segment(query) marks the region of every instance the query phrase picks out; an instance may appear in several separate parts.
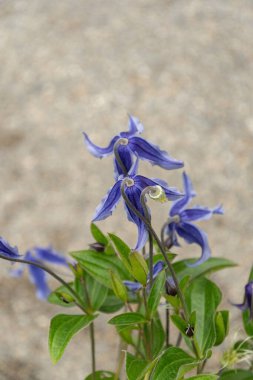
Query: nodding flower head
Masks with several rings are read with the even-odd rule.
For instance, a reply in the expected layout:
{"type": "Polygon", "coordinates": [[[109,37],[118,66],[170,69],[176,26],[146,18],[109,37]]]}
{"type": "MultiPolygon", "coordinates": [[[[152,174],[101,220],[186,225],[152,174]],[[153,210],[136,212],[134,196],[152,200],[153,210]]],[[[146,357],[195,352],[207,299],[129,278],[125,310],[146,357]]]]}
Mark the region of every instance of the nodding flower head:
{"type": "MultiPolygon", "coordinates": [[[[137,118],[129,116],[129,132],[122,132],[112,138],[112,139],[107,147],[100,147],[91,142],[91,141],[86,133],[84,133],[84,137],[86,145],[91,154],[99,158],[105,157],[113,153],[116,148],[120,158],[127,172],[128,173],[132,166],[133,162],[133,156],[138,155],[140,159],[148,161],[154,165],[158,165],[163,168],[169,170],[183,167],[183,162],[170,157],[167,153],[139,136],[142,132],[144,128],[137,118]]],[[[120,174],[124,174],[119,164],[114,158],[115,176],[116,180],[120,174]]]]}
{"type": "Polygon", "coordinates": [[[189,177],[183,172],[183,178],[185,195],[180,199],[173,203],[169,213],[169,218],[167,232],[169,239],[170,245],[180,246],[177,237],[178,236],[182,237],[188,244],[194,243],[200,246],[202,251],[200,259],[190,266],[195,266],[201,264],[209,258],[211,254],[206,233],[194,224],[191,222],[210,219],[213,214],[223,214],[222,206],[219,205],[212,209],[201,206],[197,206],[190,208],[186,208],[191,200],[196,195],[194,191],[189,177]]]}
{"type": "MultiPolygon", "coordinates": [[[[184,195],[177,190],[177,189],[169,187],[167,183],[158,179],[150,179],[140,175],[137,175],[138,163],[138,158],[129,172],[129,176],[127,177],[120,176],[114,185],[103,199],[97,208],[93,220],[94,221],[102,220],[111,215],[121,198],[122,186],[124,189],[125,195],[134,208],[138,210],[144,217],[145,215],[141,201],[141,194],[144,189],[148,187],[154,187],[159,186],[167,199],[172,200],[179,199],[184,195]]],[[[142,249],[145,244],[148,237],[148,233],[144,222],[134,213],[129,204],[125,203],[125,207],[129,221],[135,223],[138,229],[138,240],[134,250],[138,251],[142,249]]]]}
{"type": "Polygon", "coordinates": [[[13,247],[2,237],[0,237],[0,254],[8,258],[19,258],[20,256],[17,247],[13,247]]]}
{"type": "Polygon", "coordinates": [[[252,321],[253,319],[253,281],[249,281],[245,286],[244,295],[244,299],[243,303],[239,304],[232,304],[237,307],[242,311],[249,310],[250,318],[252,321]]]}

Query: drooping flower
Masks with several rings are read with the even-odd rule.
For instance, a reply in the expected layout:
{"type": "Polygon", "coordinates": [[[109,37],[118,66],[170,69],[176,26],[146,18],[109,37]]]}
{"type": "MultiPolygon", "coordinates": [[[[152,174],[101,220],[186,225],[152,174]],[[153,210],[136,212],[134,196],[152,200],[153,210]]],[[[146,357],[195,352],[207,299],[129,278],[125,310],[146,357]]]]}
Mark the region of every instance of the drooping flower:
{"type": "Polygon", "coordinates": [[[248,309],[250,312],[250,319],[253,319],[253,281],[249,281],[245,286],[245,289],[244,300],[242,304],[232,304],[237,307],[241,310],[244,311],[248,309]]]}
{"type": "Polygon", "coordinates": [[[179,200],[174,202],[169,213],[169,222],[167,231],[170,242],[170,245],[179,246],[177,235],[181,237],[189,244],[195,243],[201,247],[201,258],[190,266],[195,266],[201,264],[209,258],[211,253],[210,250],[206,233],[201,229],[192,223],[191,222],[210,219],[213,214],[223,214],[222,206],[218,206],[212,209],[201,206],[197,206],[190,208],[186,208],[189,203],[196,194],[193,190],[190,178],[183,172],[183,178],[185,195],[179,200]]]}
{"type": "MultiPolygon", "coordinates": [[[[140,283],[136,281],[130,281],[126,280],[128,281],[123,281],[124,285],[128,288],[127,289],[133,292],[135,292],[143,288],[143,285],[140,283]]],[[[153,265],[153,280],[157,277],[160,272],[164,269],[165,265],[165,264],[163,261],[159,260],[158,262],[153,265]]],[[[149,285],[150,279],[150,275],[148,272],[147,281],[147,285],[149,285]]]]}
{"type": "Polygon", "coordinates": [[[19,258],[20,256],[17,247],[11,247],[7,241],[2,237],[0,237],[0,254],[7,257],[14,258],[19,258]]]}
{"type": "MultiPolygon", "coordinates": [[[[133,155],[138,155],[139,158],[148,161],[154,165],[158,165],[163,168],[168,170],[173,169],[177,169],[183,167],[183,162],[170,157],[167,153],[155,145],[138,136],[138,134],[141,134],[144,128],[137,118],[129,116],[129,132],[121,132],[112,139],[107,147],[99,147],[91,142],[91,141],[85,132],[84,135],[86,145],[91,154],[99,158],[105,157],[113,153],[115,144],[118,143],[118,153],[127,173],[131,169],[133,162],[133,155]]],[[[119,175],[124,174],[116,159],[114,159],[115,173],[115,178],[117,179],[119,175]]]]}
{"type": "MultiPolygon", "coordinates": [[[[169,187],[166,182],[158,179],[150,179],[140,175],[137,175],[138,162],[138,158],[130,170],[127,178],[120,176],[114,185],[103,199],[96,209],[93,221],[97,221],[105,219],[111,215],[121,198],[121,187],[123,180],[125,184],[125,194],[133,206],[144,216],[144,211],[140,199],[142,190],[149,186],[160,186],[169,200],[174,200],[183,196],[177,189],[169,187]]],[[[134,250],[138,251],[142,249],[146,242],[148,235],[145,224],[131,209],[126,203],[125,207],[129,221],[135,223],[138,229],[138,241],[134,250]]]]}
{"type": "MultiPolygon", "coordinates": [[[[26,252],[22,259],[36,263],[45,265],[45,263],[61,265],[68,266],[68,262],[66,258],[51,247],[44,248],[40,247],[35,247],[35,248],[26,252]]],[[[36,294],[39,299],[47,299],[47,298],[51,291],[48,285],[47,280],[47,273],[42,269],[32,264],[28,264],[29,276],[30,281],[35,285],[36,289],[36,294]]],[[[23,273],[25,264],[21,263],[19,268],[12,270],[11,274],[16,277],[20,277],[23,273]]]]}

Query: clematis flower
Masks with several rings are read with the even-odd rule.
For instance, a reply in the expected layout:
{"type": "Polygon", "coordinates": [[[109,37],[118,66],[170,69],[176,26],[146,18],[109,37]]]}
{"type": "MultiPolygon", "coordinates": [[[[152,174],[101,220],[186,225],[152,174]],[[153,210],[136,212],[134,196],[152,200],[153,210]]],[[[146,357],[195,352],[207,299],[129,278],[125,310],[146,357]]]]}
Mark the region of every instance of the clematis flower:
{"type": "Polygon", "coordinates": [[[245,291],[244,300],[242,304],[232,304],[237,307],[241,310],[244,311],[248,309],[250,312],[250,319],[253,320],[253,281],[251,281],[245,285],[245,291]]]}
{"type": "MultiPolygon", "coordinates": [[[[85,132],[84,134],[85,142],[88,149],[95,157],[102,158],[107,156],[113,153],[115,144],[118,143],[118,152],[121,160],[126,169],[128,173],[132,166],[133,162],[132,156],[137,154],[139,158],[148,161],[154,165],[158,165],[166,170],[175,169],[183,167],[183,162],[170,157],[165,151],[159,150],[161,149],[142,138],[137,135],[141,134],[144,128],[137,118],[129,115],[129,132],[121,132],[112,139],[107,147],[99,147],[91,142],[91,141],[85,132]]],[[[114,159],[115,175],[116,180],[119,175],[124,174],[116,159],[114,159]]]]}
{"type": "Polygon", "coordinates": [[[17,247],[11,247],[7,241],[2,237],[0,237],[0,254],[2,254],[4,256],[12,258],[19,258],[20,256],[17,247]]]}
{"type": "Polygon", "coordinates": [[[201,258],[190,266],[195,266],[201,264],[209,258],[211,253],[210,250],[206,233],[191,222],[210,219],[213,214],[223,214],[222,206],[218,206],[212,209],[206,207],[198,206],[190,208],[186,208],[189,203],[196,194],[193,189],[190,179],[184,172],[183,177],[185,195],[179,200],[173,203],[169,215],[169,222],[167,231],[171,245],[179,246],[177,235],[181,237],[189,244],[195,243],[201,247],[201,258]]]}
{"type": "MultiPolygon", "coordinates": [[[[141,289],[142,289],[143,285],[136,281],[123,281],[124,285],[128,288],[127,289],[133,292],[135,292],[141,289]]],[[[165,265],[166,264],[162,261],[158,261],[157,263],[153,265],[153,280],[157,277],[160,272],[164,269],[165,265]]],[[[150,277],[149,272],[147,277],[148,281],[147,283],[148,285],[150,281],[150,277]]]]}
{"type": "MultiPolygon", "coordinates": [[[[97,221],[105,219],[111,215],[121,198],[121,189],[122,181],[124,180],[126,184],[125,191],[126,195],[135,208],[144,216],[144,211],[140,199],[142,190],[149,186],[160,186],[169,200],[174,200],[183,196],[177,189],[169,187],[166,182],[158,179],[150,179],[140,175],[137,175],[138,161],[138,157],[136,161],[129,172],[129,176],[125,178],[121,175],[119,178],[103,199],[96,209],[93,221],[97,221]]],[[[131,210],[126,203],[125,207],[129,221],[135,223],[138,229],[138,241],[134,250],[138,251],[142,249],[146,242],[148,235],[146,227],[143,221],[131,210]]]]}
{"type": "MultiPolygon", "coordinates": [[[[35,285],[36,289],[36,294],[39,299],[46,299],[51,292],[47,282],[47,273],[42,269],[35,266],[31,264],[27,264],[21,263],[19,268],[11,271],[11,275],[15,277],[20,277],[23,273],[25,265],[28,265],[29,273],[29,278],[31,282],[35,285]]],[[[52,247],[45,248],[39,247],[35,247],[35,248],[26,252],[22,259],[41,264],[47,263],[68,266],[68,263],[65,257],[51,248],[52,247]]]]}

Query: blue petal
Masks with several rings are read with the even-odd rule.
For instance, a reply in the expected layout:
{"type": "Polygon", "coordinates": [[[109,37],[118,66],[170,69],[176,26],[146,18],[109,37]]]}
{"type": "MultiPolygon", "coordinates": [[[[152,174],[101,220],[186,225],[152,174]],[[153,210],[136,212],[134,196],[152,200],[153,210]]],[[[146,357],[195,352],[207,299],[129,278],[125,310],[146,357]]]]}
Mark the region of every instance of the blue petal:
{"type": "Polygon", "coordinates": [[[208,243],[207,236],[204,231],[194,225],[190,223],[181,223],[177,225],[176,226],[176,230],[179,236],[180,236],[189,244],[195,243],[199,245],[201,249],[202,250],[200,259],[193,263],[194,264],[189,264],[189,266],[196,266],[204,262],[209,258],[211,254],[210,249],[208,243]]]}
{"type": "Polygon", "coordinates": [[[247,301],[248,307],[250,311],[250,319],[253,319],[253,281],[250,281],[245,287],[245,300],[247,301]]]}
{"type": "Polygon", "coordinates": [[[129,120],[128,125],[129,131],[127,132],[122,132],[120,133],[120,137],[127,138],[131,137],[137,134],[141,134],[143,132],[144,128],[142,124],[140,123],[139,119],[133,116],[129,115],[129,120]]]}
{"type": "Polygon", "coordinates": [[[17,247],[11,247],[7,241],[2,237],[0,237],[0,254],[4,256],[12,258],[16,258],[20,257],[17,247]]]}
{"type": "Polygon", "coordinates": [[[185,207],[196,194],[193,189],[191,181],[188,175],[184,172],[183,174],[183,178],[184,190],[185,194],[183,198],[173,203],[169,214],[172,216],[179,214],[181,210],[185,207]]]}
{"type": "Polygon", "coordinates": [[[138,282],[127,281],[123,281],[124,285],[126,286],[128,290],[135,292],[141,289],[142,287],[142,285],[138,282]]]}
{"type": "MultiPolygon", "coordinates": [[[[129,207],[127,204],[125,204],[127,213],[128,219],[134,223],[135,223],[138,229],[138,240],[134,250],[140,251],[142,249],[146,242],[148,237],[148,233],[144,222],[138,217],[136,215],[129,207]]],[[[131,187],[126,187],[126,188],[125,192],[129,200],[138,211],[144,216],[144,212],[140,201],[141,190],[137,187],[135,185],[131,187]]]]}
{"type": "Polygon", "coordinates": [[[184,165],[182,161],[177,160],[171,157],[164,151],[160,150],[160,148],[148,142],[144,139],[140,137],[131,137],[129,140],[129,145],[132,151],[140,157],[141,159],[149,161],[152,165],[158,165],[163,168],[168,170],[181,168],[184,165]]]}
{"type": "Polygon", "coordinates": [[[87,134],[83,132],[84,137],[85,139],[85,143],[90,153],[96,157],[101,158],[105,157],[109,155],[113,152],[114,145],[115,143],[119,138],[120,137],[116,136],[111,140],[110,144],[106,147],[100,147],[92,143],[87,134]]]}
{"type": "MultiPolygon", "coordinates": [[[[29,266],[29,277],[31,282],[35,285],[36,289],[36,294],[39,299],[47,299],[47,298],[51,291],[47,284],[46,275],[45,271],[31,264],[29,266]]],[[[26,257],[26,259],[32,261],[37,262],[37,260],[35,260],[30,252],[27,252],[26,257]]]]}
{"type": "Polygon", "coordinates": [[[206,220],[210,219],[213,214],[223,214],[223,210],[221,206],[217,206],[217,207],[213,209],[208,209],[210,208],[199,206],[197,206],[190,209],[183,210],[180,214],[180,217],[182,221],[187,222],[189,221],[206,220]]]}
{"type": "MultiPolygon", "coordinates": [[[[118,152],[123,164],[126,169],[127,172],[129,172],[133,164],[132,154],[130,150],[129,149],[128,145],[119,145],[118,148],[118,152]]],[[[115,158],[114,159],[114,168],[115,180],[117,180],[119,176],[124,174],[120,166],[115,158]]]]}
{"type": "MultiPolygon", "coordinates": [[[[164,268],[165,267],[165,263],[164,262],[160,260],[161,261],[159,261],[155,264],[153,266],[153,279],[155,279],[158,275],[164,268]]],[[[149,274],[148,272],[148,274],[148,281],[150,277],[149,274]]]]}
{"type": "Polygon", "coordinates": [[[110,216],[117,205],[120,199],[121,195],[120,188],[122,180],[118,180],[115,184],[109,191],[105,197],[103,198],[101,202],[96,209],[96,211],[93,220],[94,221],[102,220],[110,216]]]}
{"type": "Polygon", "coordinates": [[[167,182],[157,179],[150,179],[143,176],[137,175],[134,179],[136,186],[143,190],[144,189],[149,186],[157,186],[157,185],[161,186],[165,193],[166,197],[170,200],[174,200],[182,197],[184,195],[175,188],[174,187],[170,187],[165,183],[167,182]],[[167,186],[164,185],[166,184],[167,186]]]}
{"type": "Polygon", "coordinates": [[[41,260],[54,264],[57,264],[64,265],[68,266],[68,262],[66,258],[61,254],[54,250],[53,249],[52,247],[45,248],[39,247],[35,247],[33,251],[38,259],[41,260]]]}

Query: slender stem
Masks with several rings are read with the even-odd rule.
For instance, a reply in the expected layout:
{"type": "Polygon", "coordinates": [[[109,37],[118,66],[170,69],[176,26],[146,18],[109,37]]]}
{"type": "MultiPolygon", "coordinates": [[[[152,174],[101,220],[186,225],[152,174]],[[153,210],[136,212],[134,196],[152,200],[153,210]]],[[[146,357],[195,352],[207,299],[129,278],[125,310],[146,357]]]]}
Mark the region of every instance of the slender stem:
{"type": "Polygon", "coordinates": [[[180,332],[177,338],[176,345],[176,347],[179,347],[181,343],[182,339],[182,335],[180,332]]]}
{"type": "MultiPolygon", "coordinates": [[[[149,230],[148,232],[149,240],[149,278],[150,288],[152,288],[153,282],[153,241],[152,234],[149,230]]],[[[142,191],[140,199],[141,201],[141,205],[142,205],[145,217],[151,224],[151,217],[148,210],[146,202],[146,194],[149,193],[152,187],[150,186],[148,186],[142,191]]]]}
{"type": "Polygon", "coordinates": [[[173,279],[174,280],[177,291],[177,293],[180,299],[184,313],[184,317],[187,321],[189,320],[188,313],[185,301],[178,282],[174,269],[167,256],[163,246],[161,242],[153,228],[151,224],[134,206],[130,201],[125,193],[125,181],[129,178],[125,178],[122,182],[121,187],[121,192],[122,196],[126,203],[129,207],[145,224],[147,228],[152,234],[157,243],[157,244],[163,255],[165,261],[167,265],[173,279]]]}
{"type": "Polygon", "coordinates": [[[166,347],[169,347],[169,340],[170,324],[170,313],[169,308],[166,308],[166,347]]]}
{"type": "Polygon", "coordinates": [[[127,343],[123,342],[120,338],[119,352],[118,361],[118,365],[116,371],[115,370],[114,380],[119,380],[120,378],[121,371],[124,363],[125,356],[125,352],[127,349],[127,343]]]}
{"type": "Polygon", "coordinates": [[[126,175],[127,177],[128,173],[127,170],[120,156],[119,151],[119,146],[122,145],[127,145],[128,143],[128,139],[124,138],[119,138],[114,145],[114,149],[113,147],[115,158],[121,169],[125,177],[126,175]]]}
{"type": "Polygon", "coordinates": [[[90,332],[91,350],[92,368],[92,380],[96,380],[96,373],[95,375],[96,369],[95,352],[95,341],[94,326],[94,322],[92,322],[89,326],[90,332]]]}
{"type": "Polygon", "coordinates": [[[82,301],[78,294],[74,291],[72,287],[59,276],[57,274],[47,267],[38,262],[34,262],[34,261],[20,259],[7,257],[3,255],[0,254],[0,258],[1,258],[8,261],[23,263],[25,264],[32,265],[41,269],[47,272],[59,282],[66,287],[69,291],[74,297],[78,302],[75,301],[76,305],[84,312],[87,314],[88,314],[86,310],[82,305],[82,301]]]}

